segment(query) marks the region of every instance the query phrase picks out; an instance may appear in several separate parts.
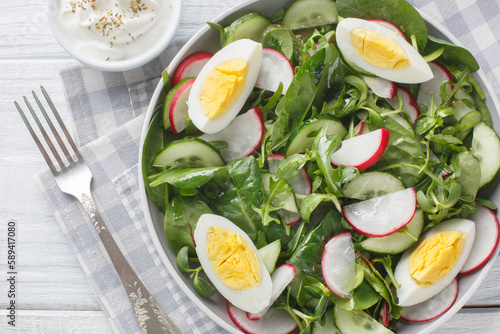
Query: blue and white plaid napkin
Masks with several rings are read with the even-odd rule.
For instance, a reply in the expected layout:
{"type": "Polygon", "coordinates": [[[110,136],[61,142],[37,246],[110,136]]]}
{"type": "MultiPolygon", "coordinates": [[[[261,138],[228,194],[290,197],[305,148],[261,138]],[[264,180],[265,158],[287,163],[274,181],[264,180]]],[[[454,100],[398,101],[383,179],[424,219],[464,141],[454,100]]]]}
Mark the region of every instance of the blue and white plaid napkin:
{"type": "MultiPolygon", "coordinates": [[[[179,288],[161,261],[147,229],[139,198],[137,163],[140,135],[146,109],[162,71],[188,38],[177,36],[167,51],[158,59],[140,69],[123,73],[105,73],[81,67],[62,70],[61,76],[77,139],[83,155],[94,175],[92,187],[99,211],[126,257],[162,307],[172,318],[183,333],[221,333],[225,332],[200,311],[179,288]]],[[[72,246],[96,296],[114,329],[120,333],[140,333],[131,307],[117,275],[98,237],[83,210],[75,200],[58,189],[50,172],[46,171],[36,177],[45,196],[54,209],[54,214],[64,234],[72,246]]],[[[500,25],[500,13],[498,0],[409,0],[412,4],[435,19],[449,30],[473,53],[500,98],[500,25]]],[[[210,6],[210,1],[203,0],[199,6],[210,6]]]]}

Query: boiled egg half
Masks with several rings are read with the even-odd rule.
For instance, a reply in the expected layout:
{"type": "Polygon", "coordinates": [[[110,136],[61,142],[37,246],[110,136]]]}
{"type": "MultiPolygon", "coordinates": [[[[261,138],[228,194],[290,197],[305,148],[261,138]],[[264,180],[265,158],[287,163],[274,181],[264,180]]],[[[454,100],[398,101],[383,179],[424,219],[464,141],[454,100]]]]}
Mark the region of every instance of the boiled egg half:
{"type": "Polygon", "coordinates": [[[204,133],[215,133],[221,131],[235,118],[242,108],[254,87],[260,71],[262,56],[262,45],[249,39],[241,39],[229,44],[216,53],[204,66],[197,77],[191,89],[188,100],[188,114],[194,125],[204,133]]]}
{"type": "Polygon", "coordinates": [[[217,290],[233,305],[246,312],[257,313],[261,311],[269,305],[272,291],[272,281],[263,261],[252,241],[246,233],[229,220],[222,216],[211,214],[204,214],[199,218],[194,233],[195,249],[204,271],[217,290]]]}
{"type": "Polygon", "coordinates": [[[395,269],[394,275],[401,287],[396,290],[400,306],[411,306],[422,302],[434,296],[451,283],[463,266],[471,251],[475,235],[475,223],[467,219],[454,218],[441,223],[424,234],[415,245],[403,254],[395,269]]]}
{"type": "Polygon", "coordinates": [[[398,31],[394,31],[374,21],[369,21],[356,18],[347,18],[339,22],[336,32],[336,38],[337,44],[345,59],[357,66],[363,70],[385,79],[401,83],[419,83],[427,81],[433,78],[432,72],[428,64],[423,58],[406,40],[398,31]]]}

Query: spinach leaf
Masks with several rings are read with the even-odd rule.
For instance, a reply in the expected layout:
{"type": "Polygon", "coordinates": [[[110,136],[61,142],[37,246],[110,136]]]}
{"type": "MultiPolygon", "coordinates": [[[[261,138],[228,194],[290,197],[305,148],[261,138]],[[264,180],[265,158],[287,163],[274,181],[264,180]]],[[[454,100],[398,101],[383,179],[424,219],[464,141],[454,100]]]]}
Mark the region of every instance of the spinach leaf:
{"type": "Polygon", "coordinates": [[[324,246],[329,239],[335,235],[345,231],[341,223],[341,214],[335,210],[331,210],[323,219],[318,226],[313,229],[306,235],[290,258],[289,263],[293,264],[300,270],[306,274],[317,278],[322,279],[320,262],[322,253],[324,246]]]}
{"type": "Polygon", "coordinates": [[[436,38],[432,36],[428,36],[428,41],[425,50],[428,54],[440,48],[444,47],[444,51],[438,59],[442,61],[447,64],[464,65],[470,68],[472,72],[479,70],[479,65],[473,55],[468,50],[464,48],[450,43],[444,40],[436,38]]]}
{"type": "Polygon", "coordinates": [[[202,214],[213,213],[207,205],[196,197],[185,197],[177,196],[169,204],[165,213],[164,227],[167,240],[176,254],[184,247],[187,246],[189,254],[193,256],[196,256],[193,234],[199,218],[202,214]]]}
{"type": "Polygon", "coordinates": [[[195,168],[179,167],[169,169],[161,173],[151,181],[150,186],[153,187],[167,183],[180,189],[189,189],[198,188],[213,180],[217,183],[226,183],[228,176],[228,170],[224,167],[209,167],[195,168]]]}
{"type": "Polygon", "coordinates": [[[427,28],[425,22],[419,13],[411,4],[404,0],[337,0],[337,8],[339,16],[346,17],[353,17],[365,19],[379,19],[388,21],[399,27],[409,40],[413,34],[420,50],[424,50],[427,42],[427,28]]]}
{"type": "Polygon", "coordinates": [[[268,144],[273,151],[284,146],[292,130],[302,123],[312,108],[321,109],[326,93],[332,93],[341,88],[341,80],[343,76],[343,72],[340,60],[336,49],[332,44],[327,44],[318,51],[301,66],[294,77],[287,91],[278,104],[275,111],[278,119],[272,125],[269,130],[270,136],[268,144]]]}
{"type": "Polygon", "coordinates": [[[149,186],[149,176],[157,173],[163,169],[161,169],[153,166],[153,160],[164,147],[164,130],[162,124],[162,112],[157,112],[152,119],[143,145],[142,160],[143,177],[146,190],[149,197],[162,212],[164,212],[166,208],[166,204],[168,200],[168,190],[166,185],[163,185],[153,188],[149,186]]]}
{"type": "Polygon", "coordinates": [[[339,297],[334,294],[330,294],[330,298],[334,303],[334,304],[343,308],[347,310],[361,310],[369,308],[375,304],[380,300],[381,296],[367,281],[363,280],[359,286],[353,291],[353,295],[347,299],[339,297]]]}
{"type": "Polygon", "coordinates": [[[459,170],[455,171],[455,175],[457,180],[461,187],[461,193],[460,198],[465,201],[470,202],[474,202],[477,193],[479,188],[481,175],[478,171],[480,171],[480,165],[478,159],[468,152],[462,152],[457,155],[459,166],[459,170]]]}
{"type": "Polygon", "coordinates": [[[202,188],[207,200],[211,202],[213,208],[216,213],[225,217],[245,231],[254,242],[257,238],[258,232],[263,227],[261,217],[252,207],[261,207],[263,199],[262,192],[261,172],[256,159],[252,156],[248,157],[236,159],[226,165],[229,175],[228,181],[222,185],[208,184],[202,188]]]}

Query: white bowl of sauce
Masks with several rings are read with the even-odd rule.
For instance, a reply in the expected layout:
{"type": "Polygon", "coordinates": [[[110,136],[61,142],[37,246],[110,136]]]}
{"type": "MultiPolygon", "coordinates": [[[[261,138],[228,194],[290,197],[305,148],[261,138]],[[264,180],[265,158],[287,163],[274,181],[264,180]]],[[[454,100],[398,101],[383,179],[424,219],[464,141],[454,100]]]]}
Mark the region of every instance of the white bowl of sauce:
{"type": "Polygon", "coordinates": [[[172,39],[179,24],[182,4],[182,0],[49,0],[47,8],[50,27],[55,37],[64,49],[83,64],[104,71],[127,71],[141,66],[152,60],[165,50],[172,39]]]}

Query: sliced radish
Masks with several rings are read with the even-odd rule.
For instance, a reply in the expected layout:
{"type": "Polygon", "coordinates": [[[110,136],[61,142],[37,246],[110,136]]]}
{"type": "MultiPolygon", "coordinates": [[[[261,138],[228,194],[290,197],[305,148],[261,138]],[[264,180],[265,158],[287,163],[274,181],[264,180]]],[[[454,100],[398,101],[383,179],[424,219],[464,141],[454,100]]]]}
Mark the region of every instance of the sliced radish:
{"type": "MultiPolygon", "coordinates": [[[[434,100],[435,104],[439,106],[442,101],[440,96],[441,88],[442,84],[453,80],[451,73],[443,66],[435,62],[428,62],[433,74],[433,79],[426,82],[420,84],[417,99],[418,105],[423,104],[428,107],[431,101],[431,96],[434,95],[434,100]]],[[[453,85],[448,85],[447,89],[448,94],[453,89],[453,85]]]]}
{"type": "Polygon", "coordinates": [[[200,138],[206,141],[227,141],[228,147],[219,151],[227,163],[237,158],[248,156],[252,154],[259,146],[262,140],[264,132],[264,126],[262,113],[258,108],[254,108],[238,116],[225,128],[219,132],[212,134],[203,134],[200,138]]]}
{"type": "Polygon", "coordinates": [[[440,316],[450,309],[457,297],[458,291],[458,282],[455,278],[450,284],[443,289],[440,293],[429,299],[421,303],[411,306],[404,307],[400,318],[412,322],[424,322],[432,320],[440,316]]]}
{"type": "Polygon", "coordinates": [[[361,76],[362,80],[364,81],[368,88],[372,90],[374,94],[382,98],[393,99],[396,95],[397,85],[393,82],[384,78],[376,77],[361,76]]]}
{"type": "Polygon", "coordinates": [[[392,23],[388,21],[377,19],[373,19],[368,21],[375,22],[395,32],[401,36],[406,40],[407,40],[406,36],[403,33],[397,26],[392,23]]]}
{"type": "Polygon", "coordinates": [[[200,51],[192,54],[183,59],[179,64],[174,72],[172,76],[172,85],[175,85],[183,79],[190,77],[196,77],[200,72],[203,67],[213,55],[212,53],[200,51]]]}
{"type": "Polygon", "coordinates": [[[297,327],[297,323],[286,310],[280,309],[271,309],[258,321],[249,320],[245,312],[227,302],[227,307],[228,315],[236,326],[245,333],[250,334],[288,334],[294,331],[297,327]]]}
{"type": "MultiPolygon", "coordinates": [[[[307,195],[311,194],[312,190],[312,183],[307,173],[307,171],[304,166],[296,176],[295,176],[290,185],[295,193],[303,195],[307,195]]],[[[291,225],[297,222],[302,218],[300,214],[295,212],[288,211],[280,208],[279,213],[283,219],[286,225],[291,225]]],[[[281,161],[285,158],[284,155],[278,154],[268,155],[268,160],[269,168],[271,173],[276,173],[280,161],[281,161]]],[[[301,199],[297,199],[297,206],[300,208],[301,199]]]]}
{"type": "Polygon", "coordinates": [[[326,243],[322,255],[321,264],[322,276],[328,288],[339,297],[344,298],[350,298],[352,295],[355,282],[355,252],[350,232],[344,232],[333,237],[326,243]]]}
{"type": "Polygon", "coordinates": [[[333,153],[331,157],[331,163],[336,166],[340,165],[357,168],[361,171],[375,164],[385,151],[389,141],[389,130],[385,129],[380,129],[342,141],[342,145],[340,149],[333,153]]]}
{"type": "Polygon", "coordinates": [[[499,223],[493,211],[483,206],[477,206],[477,213],[468,218],[475,222],[476,228],[474,244],[469,256],[467,260],[459,273],[460,274],[465,274],[473,272],[485,265],[495,252],[499,243],[500,235],[500,228],[499,223]]]}
{"type": "Polygon", "coordinates": [[[255,86],[259,88],[275,92],[282,81],[283,84],[283,93],[286,92],[294,76],[294,69],[289,60],[280,52],[272,49],[264,48],[262,52],[262,59],[260,71],[255,86]]]}
{"type": "Polygon", "coordinates": [[[177,134],[185,129],[188,122],[187,122],[186,118],[188,110],[187,100],[193,84],[195,80],[194,78],[183,83],[176,92],[173,98],[169,108],[169,121],[173,132],[177,134]]]}
{"type": "Polygon", "coordinates": [[[345,206],[342,209],[344,216],[349,223],[355,230],[364,235],[371,237],[381,237],[389,235],[405,227],[412,219],[415,213],[417,204],[416,193],[414,188],[408,188],[403,190],[370,199],[345,206]]]}
{"type": "Polygon", "coordinates": [[[296,272],[295,265],[286,263],[276,268],[271,276],[272,284],[272,289],[270,303],[265,309],[258,313],[247,313],[248,320],[256,321],[260,320],[266,313],[274,302],[281,294],[284,290],[290,283],[295,276],[296,272]]]}
{"type": "MultiPolygon", "coordinates": [[[[399,93],[401,95],[403,102],[402,110],[406,111],[409,115],[414,124],[420,114],[417,102],[413,96],[409,91],[404,88],[398,86],[396,93],[399,93]]],[[[388,99],[386,100],[393,109],[399,109],[399,103],[396,97],[392,99],[388,99]]]]}

